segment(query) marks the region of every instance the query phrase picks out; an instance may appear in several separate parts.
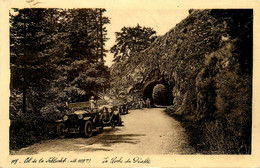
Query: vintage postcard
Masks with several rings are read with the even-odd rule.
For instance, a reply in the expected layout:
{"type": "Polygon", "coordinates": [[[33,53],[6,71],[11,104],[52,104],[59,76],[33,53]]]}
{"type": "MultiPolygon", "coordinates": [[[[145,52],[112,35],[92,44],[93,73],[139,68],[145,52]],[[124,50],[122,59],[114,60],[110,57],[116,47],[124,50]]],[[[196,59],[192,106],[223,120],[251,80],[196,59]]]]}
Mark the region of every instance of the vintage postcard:
{"type": "Polygon", "coordinates": [[[68,1],[32,0],[1,0],[0,10],[1,28],[0,89],[1,143],[0,167],[256,167],[260,167],[259,138],[258,90],[259,39],[260,1],[255,0],[247,1],[242,0],[214,1],[199,0],[193,1],[171,1],[103,0],[99,1],[83,0],[68,1]]]}

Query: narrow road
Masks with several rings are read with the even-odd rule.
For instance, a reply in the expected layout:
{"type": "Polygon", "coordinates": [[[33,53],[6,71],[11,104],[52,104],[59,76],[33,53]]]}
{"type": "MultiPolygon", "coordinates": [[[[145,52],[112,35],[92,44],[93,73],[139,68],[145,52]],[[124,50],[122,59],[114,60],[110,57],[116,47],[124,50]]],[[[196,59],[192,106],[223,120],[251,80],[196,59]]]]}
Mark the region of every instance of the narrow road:
{"type": "Polygon", "coordinates": [[[194,149],[189,146],[184,128],[181,127],[180,123],[164,113],[162,108],[152,108],[154,109],[130,110],[130,113],[122,116],[124,126],[114,128],[106,127],[102,133],[96,134],[90,138],[86,138],[78,136],[74,136],[63,139],[55,139],[43,141],[17,151],[10,152],[17,155],[30,154],[42,154],[48,152],[48,153],[73,152],[81,153],[89,152],[94,153],[99,152],[135,154],[144,155],[182,154],[194,154],[194,149]]]}

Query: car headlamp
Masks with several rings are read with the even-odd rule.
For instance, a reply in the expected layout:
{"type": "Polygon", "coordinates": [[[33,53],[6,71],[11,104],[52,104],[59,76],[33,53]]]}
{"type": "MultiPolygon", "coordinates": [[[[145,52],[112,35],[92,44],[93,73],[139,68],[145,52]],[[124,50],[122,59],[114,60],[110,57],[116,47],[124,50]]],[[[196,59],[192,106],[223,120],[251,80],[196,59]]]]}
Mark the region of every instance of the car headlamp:
{"type": "Polygon", "coordinates": [[[114,111],[113,113],[114,115],[118,115],[119,113],[119,111],[114,111]]]}
{"type": "Polygon", "coordinates": [[[81,115],[80,113],[78,116],[78,119],[82,119],[83,117],[82,113],[81,115]]]}
{"type": "Polygon", "coordinates": [[[63,118],[64,121],[68,120],[68,116],[66,114],[63,118]]]}

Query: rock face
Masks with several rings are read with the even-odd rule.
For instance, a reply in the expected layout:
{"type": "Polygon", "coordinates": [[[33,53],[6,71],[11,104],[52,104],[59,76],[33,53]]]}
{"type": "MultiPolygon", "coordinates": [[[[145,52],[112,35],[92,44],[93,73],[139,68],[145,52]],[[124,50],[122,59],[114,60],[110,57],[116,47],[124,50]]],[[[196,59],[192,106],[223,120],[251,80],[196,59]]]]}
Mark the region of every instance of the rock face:
{"type": "Polygon", "coordinates": [[[133,56],[126,61],[115,65],[111,68],[112,80],[112,86],[128,94],[143,97],[148,97],[153,93],[146,90],[146,96],[143,92],[148,83],[152,81],[157,81],[172,89],[173,103],[174,107],[168,112],[172,115],[179,115],[189,121],[194,123],[193,126],[200,125],[201,140],[204,140],[203,145],[216,153],[250,153],[251,140],[252,88],[252,76],[253,24],[253,10],[191,10],[189,16],[178,24],[163,36],[157,38],[153,44],[147,49],[133,56]]]}

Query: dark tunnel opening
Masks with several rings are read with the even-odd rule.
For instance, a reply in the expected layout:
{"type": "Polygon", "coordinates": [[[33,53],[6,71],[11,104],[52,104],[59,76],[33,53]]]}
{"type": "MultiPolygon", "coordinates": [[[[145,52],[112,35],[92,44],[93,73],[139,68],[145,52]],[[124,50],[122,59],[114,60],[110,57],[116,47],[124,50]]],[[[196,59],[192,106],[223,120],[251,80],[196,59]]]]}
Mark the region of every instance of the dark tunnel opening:
{"type": "Polygon", "coordinates": [[[171,90],[171,88],[165,84],[161,82],[155,81],[153,81],[144,86],[143,93],[143,99],[145,100],[149,98],[151,102],[152,107],[156,107],[156,105],[172,105],[173,98],[171,90]]]}

